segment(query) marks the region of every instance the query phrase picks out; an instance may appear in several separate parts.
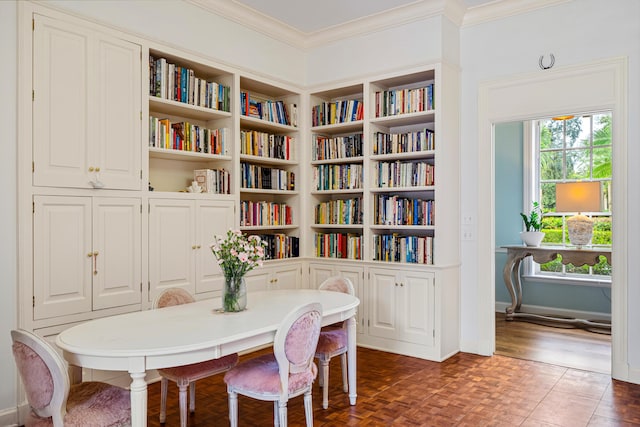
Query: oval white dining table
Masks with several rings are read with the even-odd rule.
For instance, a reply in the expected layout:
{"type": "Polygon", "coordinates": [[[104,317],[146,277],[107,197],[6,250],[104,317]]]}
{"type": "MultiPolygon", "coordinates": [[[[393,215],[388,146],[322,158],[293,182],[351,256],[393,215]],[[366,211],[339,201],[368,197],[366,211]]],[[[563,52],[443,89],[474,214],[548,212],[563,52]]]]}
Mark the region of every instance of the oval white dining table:
{"type": "Polygon", "coordinates": [[[250,350],[273,342],[277,328],[283,319],[294,307],[311,302],[319,302],[323,309],[323,326],[348,320],[348,371],[349,395],[351,406],[356,404],[356,328],[355,313],[360,302],[357,297],[337,292],[300,289],[249,293],[247,310],[237,313],[220,313],[217,309],[221,306],[220,298],[199,301],[195,303],[130,313],[92,320],[65,330],[57,336],[56,343],[63,351],[63,355],[70,365],[101,370],[128,371],[132,379],[130,387],[132,426],[147,426],[147,385],[145,379],[147,370],[194,363],[238,352],[250,350]]]}

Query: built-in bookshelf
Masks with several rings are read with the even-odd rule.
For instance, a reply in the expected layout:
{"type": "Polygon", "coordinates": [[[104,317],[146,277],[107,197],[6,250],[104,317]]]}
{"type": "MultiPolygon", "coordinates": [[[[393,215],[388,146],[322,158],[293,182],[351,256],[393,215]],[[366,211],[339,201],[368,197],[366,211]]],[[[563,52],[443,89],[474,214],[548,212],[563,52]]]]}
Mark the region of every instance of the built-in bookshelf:
{"type": "Polygon", "coordinates": [[[370,82],[369,88],[369,100],[371,104],[369,123],[371,142],[368,154],[370,175],[368,183],[370,208],[369,223],[371,251],[369,255],[373,261],[396,262],[418,264],[433,264],[437,225],[436,204],[436,159],[435,82],[435,70],[427,70],[405,75],[400,75],[370,82]]]}
{"type": "Polygon", "coordinates": [[[240,112],[239,155],[238,173],[240,197],[239,222],[241,230],[248,233],[258,235],[267,242],[266,259],[281,259],[300,256],[299,229],[300,196],[299,191],[299,169],[297,156],[299,139],[298,120],[298,107],[300,103],[300,94],[296,91],[254,79],[241,76],[239,99],[240,112]]]}
{"type": "Polygon", "coordinates": [[[311,221],[314,234],[308,243],[314,257],[325,258],[363,260],[364,201],[363,197],[365,140],[364,127],[365,106],[364,101],[364,84],[354,85],[318,91],[310,94],[311,112],[311,167],[309,179],[311,187],[311,197],[313,209],[311,221]]]}
{"type": "Polygon", "coordinates": [[[210,171],[211,180],[204,191],[214,194],[230,194],[233,188],[231,177],[234,168],[233,157],[234,134],[232,115],[232,96],[233,74],[207,64],[202,61],[170,50],[149,49],[149,121],[148,125],[149,189],[159,192],[184,192],[195,179],[195,171],[210,171]]]}

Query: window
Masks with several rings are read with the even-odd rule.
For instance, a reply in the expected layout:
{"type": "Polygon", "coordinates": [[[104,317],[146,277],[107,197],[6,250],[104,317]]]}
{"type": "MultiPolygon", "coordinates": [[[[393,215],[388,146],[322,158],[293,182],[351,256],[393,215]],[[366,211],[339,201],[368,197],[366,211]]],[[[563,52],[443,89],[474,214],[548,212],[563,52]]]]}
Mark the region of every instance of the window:
{"type": "MultiPolygon", "coordinates": [[[[574,115],[537,120],[533,122],[534,164],[531,169],[535,175],[533,179],[534,190],[531,202],[537,201],[541,204],[544,214],[542,228],[545,233],[545,239],[543,243],[555,245],[569,245],[568,233],[566,229],[566,218],[573,214],[557,213],[555,195],[556,183],[578,181],[601,181],[602,212],[582,213],[595,219],[592,246],[611,246],[611,182],[612,149],[611,126],[612,116],[610,112],[602,112],[593,114],[574,115]]],[[[601,262],[592,267],[584,266],[563,265],[560,259],[541,265],[534,264],[534,274],[545,276],[566,276],[574,278],[605,280],[610,279],[611,267],[601,256],[601,262]]]]}

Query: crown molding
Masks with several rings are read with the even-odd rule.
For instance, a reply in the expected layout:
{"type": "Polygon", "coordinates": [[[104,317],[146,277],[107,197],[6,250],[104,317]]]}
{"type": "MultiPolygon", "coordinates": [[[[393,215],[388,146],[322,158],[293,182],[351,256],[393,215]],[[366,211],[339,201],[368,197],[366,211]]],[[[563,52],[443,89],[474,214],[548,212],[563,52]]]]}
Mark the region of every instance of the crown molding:
{"type": "Polygon", "coordinates": [[[572,1],[573,0],[494,0],[494,1],[473,7],[467,9],[462,23],[462,27],[471,26],[530,12],[540,9],[554,6],[572,1]]]}
{"type": "Polygon", "coordinates": [[[316,47],[327,44],[346,38],[368,33],[375,32],[436,16],[445,16],[458,25],[462,23],[464,15],[466,9],[460,0],[416,0],[415,2],[378,13],[312,32],[304,32],[233,0],[183,0],[185,1],[277,40],[297,48],[304,49],[316,47]]]}
{"type": "Polygon", "coordinates": [[[417,0],[409,4],[311,32],[304,32],[234,0],[182,0],[200,8],[230,20],[293,47],[304,50],[332,43],[347,38],[380,31],[437,16],[445,17],[459,27],[476,25],[566,3],[573,0],[496,0],[473,7],[467,8],[462,0],[417,0]]]}

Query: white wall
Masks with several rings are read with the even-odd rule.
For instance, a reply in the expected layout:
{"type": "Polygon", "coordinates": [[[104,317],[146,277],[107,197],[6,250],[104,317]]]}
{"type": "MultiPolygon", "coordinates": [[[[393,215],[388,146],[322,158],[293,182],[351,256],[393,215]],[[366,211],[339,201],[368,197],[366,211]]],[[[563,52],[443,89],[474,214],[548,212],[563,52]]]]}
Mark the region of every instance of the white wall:
{"type": "MultiPolygon", "coordinates": [[[[461,151],[462,213],[477,218],[481,209],[492,209],[477,199],[476,185],[479,173],[478,153],[491,147],[478,147],[478,88],[484,82],[505,79],[522,74],[545,72],[538,67],[539,56],[544,54],[548,64],[550,52],[554,54],[556,60],[555,67],[582,64],[605,58],[628,57],[629,94],[628,99],[628,159],[640,158],[638,117],[640,113],[638,76],[640,72],[640,2],[633,0],[618,0],[603,2],[596,0],[578,0],[530,13],[480,25],[464,27],[461,32],[462,99],[461,104],[461,151]]],[[[462,349],[473,352],[478,350],[479,325],[477,300],[481,300],[478,291],[478,241],[464,241],[462,247],[462,349]]],[[[640,320],[640,315],[632,308],[640,302],[640,289],[630,281],[628,298],[629,310],[628,361],[632,372],[640,370],[640,330],[634,327],[640,320]]],[[[630,220],[639,207],[638,189],[635,183],[640,182],[640,170],[630,161],[626,179],[629,184],[627,201],[630,220]]],[[[639,223],[629,220],[628,241],[633,242],[640,234],[639,223]]],[[[632,247],[626,255],[631,269],[639,255],[637,248],[632,247]]],[[[635,275],[629,270],[628,276],[632,281],[635,275]]],[[[527,103],[526,99],[513,101],[527,103]]]]}
{"type": "Polygon", "coordinates": [[[3,67],[0,80],[0,127],[2,134],[0,141],[0,219],[0,362],[0,378],[2,382],[0,389],[0,425],[3,425],[3,412],[15,410],[16,398],[16,371],[12,360],[10,332],[17,325],[17,242],[16,201],[17,177],[16,170],[17,148],[17,116],[16,112],[17,100],[16,84],[17,76],[17,8],[15,2],[0,1],[0,56],[3,60],[3,67]]]}

